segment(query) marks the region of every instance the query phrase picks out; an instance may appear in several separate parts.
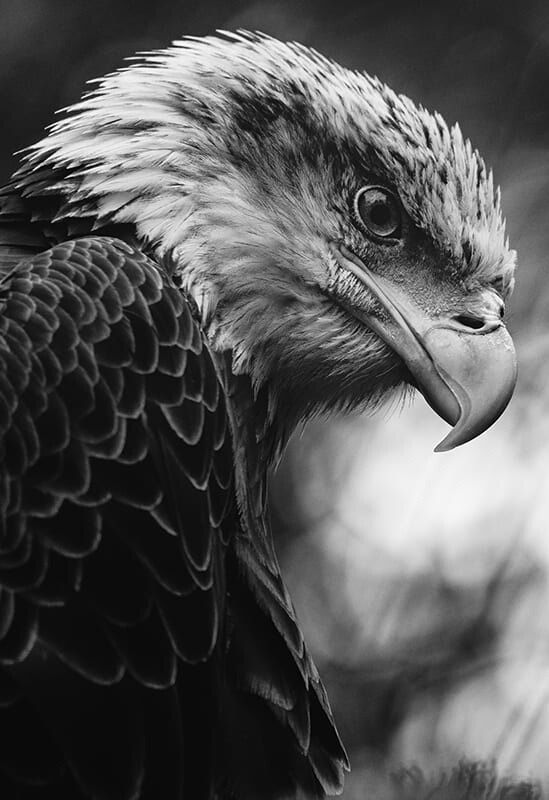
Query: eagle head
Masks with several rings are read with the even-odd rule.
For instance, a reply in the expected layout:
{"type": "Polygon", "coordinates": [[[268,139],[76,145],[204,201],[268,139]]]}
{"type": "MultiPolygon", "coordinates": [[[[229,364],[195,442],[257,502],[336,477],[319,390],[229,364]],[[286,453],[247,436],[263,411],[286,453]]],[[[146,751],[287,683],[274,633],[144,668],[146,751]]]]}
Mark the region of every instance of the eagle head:
{"type": "Polygon", "coordinates": [[[105,79],[29,152],[20,181],[26,195],[39,194],[46,183],[64,197],[57,218],[91,217],[97,230],[105,224],[129,223],[170,269],[180,285],[194,296],[215,349],[231,351],[235,373],[248,373],[256,390],[267,387],[274,415],[283,416],[286,428],[318,411],[372,405],[405,386],[418,387],[432,407],[454,427],[438,449],[449,449],[478,435],[500,415],[510,399],[517,375],[514,350],[503,321],[504,303],[512,288],[515,257],[506,240],[498,193],[482,159],[458,130],[371,77],[344,69],[309,49],[254,33],[181,40],[164,51],[149,54],[105,79]]]}

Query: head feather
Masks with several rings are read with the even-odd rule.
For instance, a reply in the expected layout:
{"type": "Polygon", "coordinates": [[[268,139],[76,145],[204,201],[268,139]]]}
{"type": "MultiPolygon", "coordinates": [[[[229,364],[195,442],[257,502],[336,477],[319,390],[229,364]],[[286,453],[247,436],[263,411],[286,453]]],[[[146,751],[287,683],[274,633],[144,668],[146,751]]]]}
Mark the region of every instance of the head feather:
{"type": "Polygon", "coordinates": [[[497,192],[482,160],[457,127],[449,128],[438,114],[430,114],[376,79],[345,69],[302,45],[282,42],[263,35],[243,32],[176,42],[164,51],[140,55],[131,65],[105,78],[30,150],[16,179],[24,196],[58,195],[60,202],[57,218],[91,219],[93,230],[104,224],[128,223],[177,275],[182,287],[193,294],[215,349],[232,351],[234,371],[247,373],[257,391],[268,383],[272,408],[281,408],[289,431],[295,422],[325,409],[374,405],[404,381],[402,360],[374,334],[326,296],[330,275],[328,241],[343,238],[351,228],[351,198],[371,171],[394,187],[413,222],[430,241],[434,269],[450,271],[465,293],[476,284],[495,283],[504,295],[512,283],[514,253],[507,246],[497,192]]]}
{"type": "Polygon", "coordinates": [[[512,282],[515,254],[509,250],[497,191],[480,155],[463,136],[457,125],[450,129],[439,114],[429,112],[370,76],[343,68],[313,50],[296,43],[283,43],[259,33],[223,33],[217,37],[184,38],[163,51],[144,54],[124,69],[104,78],[86,98],[70,108],[68,116],[53,126],[48,137],[28,151],[22,177],[29,191],[40,185],[40,175],[48,168],[63,176],[57,185],[70,196],[63,213],[89,208],[89,198],[95,200],[95,213],[122,221],[138,221],[144,233],[165,251],[175,248],[189,232],[197,202],[206,195],[208,182],[215,182],[218,193],[225,185],[238,206],[242,173],[235,150],[257,155],[252,140],[260,130],[264,138],[270,127],[278,137],[270,157],[283,159],[291,153],[294,131],[307,125],[310,138],[321,137],[337,152],[338,148],[352,151],[357,161],[374,158],[393,182],[411,218],[449,258],[464,278],[475,277],[485,282],[499,280],[505,290],[512,282]]]}

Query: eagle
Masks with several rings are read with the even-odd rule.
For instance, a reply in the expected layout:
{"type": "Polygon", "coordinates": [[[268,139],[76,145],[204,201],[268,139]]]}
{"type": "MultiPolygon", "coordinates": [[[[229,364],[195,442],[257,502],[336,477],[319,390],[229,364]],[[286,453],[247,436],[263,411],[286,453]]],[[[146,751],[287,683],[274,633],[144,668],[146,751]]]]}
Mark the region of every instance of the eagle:
{"type": "Polygon", "coordinates": [[[185,38],[164,50],[139,55],[126,67],[104,78],[22,155],[20,167],[0,193],[0,793],[3,798],[93,800],[273,800],[339,795],[348,764],[319,675],[308,651],[279,568],[266,512],[267,476],[292,432],[315,414],[371,408],[417,389],[452,428],[438,449],[447,450],[478,436],[504,411],[516,381],[516,354],[503,320],[504,303],[512,288],[515,264],[491,171],[461,132],[377,80],[344,68],[303,46],[248,32],[222,33],[202,38],[185,38]]]}

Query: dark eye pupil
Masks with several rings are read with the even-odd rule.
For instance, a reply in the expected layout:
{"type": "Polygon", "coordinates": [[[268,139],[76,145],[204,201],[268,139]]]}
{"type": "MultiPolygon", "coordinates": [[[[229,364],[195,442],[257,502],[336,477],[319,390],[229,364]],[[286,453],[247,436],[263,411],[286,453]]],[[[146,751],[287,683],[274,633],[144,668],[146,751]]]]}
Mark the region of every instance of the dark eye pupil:
{"type": "Polygon", "coordinates": [[[383,227],[388,225],[391,221],[391,211],[389,207],[386,203],[380,201],[373,204],[370,209],[370,220],[377,226],[383,227]]]}

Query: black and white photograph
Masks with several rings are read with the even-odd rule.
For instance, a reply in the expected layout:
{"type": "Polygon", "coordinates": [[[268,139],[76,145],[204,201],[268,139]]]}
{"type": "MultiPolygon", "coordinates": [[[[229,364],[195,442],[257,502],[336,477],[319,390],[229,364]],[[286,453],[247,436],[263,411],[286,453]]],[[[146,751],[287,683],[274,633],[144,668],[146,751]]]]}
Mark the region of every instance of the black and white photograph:
{"type": "Polygon", "coordinates": [[[549,4],[544,0],[338,0],[0,0],[0,800],[549,800],[549,4]]]}

